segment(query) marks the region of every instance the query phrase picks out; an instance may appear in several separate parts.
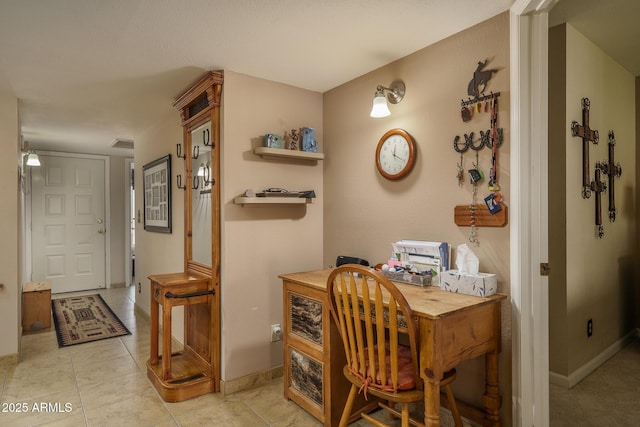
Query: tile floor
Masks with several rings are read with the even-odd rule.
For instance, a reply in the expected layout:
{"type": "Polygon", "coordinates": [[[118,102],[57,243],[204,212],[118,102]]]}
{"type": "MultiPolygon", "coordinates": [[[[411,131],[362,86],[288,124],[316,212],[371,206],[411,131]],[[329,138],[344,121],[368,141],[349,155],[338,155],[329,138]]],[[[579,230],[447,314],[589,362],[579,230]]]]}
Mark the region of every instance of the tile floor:
{"type": "MultiPolygon", "coordinates": [[[[132,335],[58,349],[55,330],[22,336],[22,361],[16,366],[0,367],[0,426],[159,426],[238,426],[247,427],[322,426],[319,422],[295,404],[284,399],[282,377],[262,387],[229,395],[211,394],[178,403],[164,402],[147,379],[145,363],[149,356],[149,320],[134,316],[134,287],[88,292],[99,293],[130,330],[132,335]]],[[[357,421],[352,427],[364,425],[357,421]]]]}
{"type": "MultiPolygon", "coordinates": [[[[22,361],[16,366],[0,366],[0,426],[163,426],[318,427],[323,425],[294,403],[284,399],[282,377],[258,388],[229,395],[211,394],[178,403],[167,403],[160,398],[146,377],[146,364],[149,348],[149,320],[134,316],[134,287],[99,291],[105,300],[131,331],[132,335],[59,349],[54,330],[22,336],[22,361]]],[[[570,391],[551,386],[551,426],[634,426],[640,418],[640,400],[637,391],[640,386],[640,338],[639,338],[570,391]]],[[[360,427],[368,424],[358,420],[349,427],[360,427]]],[[[443,419],[443,426],[450,423],[443,419]]]]}

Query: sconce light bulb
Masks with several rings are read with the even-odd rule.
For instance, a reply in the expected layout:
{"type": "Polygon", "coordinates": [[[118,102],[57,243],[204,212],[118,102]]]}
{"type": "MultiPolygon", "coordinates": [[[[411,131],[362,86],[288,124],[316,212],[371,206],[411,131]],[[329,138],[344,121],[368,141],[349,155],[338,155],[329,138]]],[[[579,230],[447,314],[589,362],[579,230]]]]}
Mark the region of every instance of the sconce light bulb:
{"type": "Polygon", "coordinates": [[[383,93],[377,92],[375,98],[374,96],[373,104],[370,116],[376,118],[386,117],[390,115],[390,111],[388,107],[387,100],[383,93]]]}
{"type": "Polygon", "coordinates": [[[27,156],[26,166],[41,166],[41,164],[40,162],[37,154],[33,152],[30,152],[27,156]]]}

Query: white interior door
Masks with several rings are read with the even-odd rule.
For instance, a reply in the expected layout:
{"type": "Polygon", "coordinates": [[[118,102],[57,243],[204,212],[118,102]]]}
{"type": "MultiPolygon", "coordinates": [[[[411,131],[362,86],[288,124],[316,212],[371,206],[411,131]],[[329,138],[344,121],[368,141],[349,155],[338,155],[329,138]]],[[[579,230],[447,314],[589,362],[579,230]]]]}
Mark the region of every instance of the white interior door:
{"type": "Polygon", "coordinates": [[[81,158],[51,155],[40,155],[41,167],[31,168],[32,180],[32,280],[51,280],[53,293],[68,292],[106,287],[106,232],[105,199],[105,159],[81,158]]]}

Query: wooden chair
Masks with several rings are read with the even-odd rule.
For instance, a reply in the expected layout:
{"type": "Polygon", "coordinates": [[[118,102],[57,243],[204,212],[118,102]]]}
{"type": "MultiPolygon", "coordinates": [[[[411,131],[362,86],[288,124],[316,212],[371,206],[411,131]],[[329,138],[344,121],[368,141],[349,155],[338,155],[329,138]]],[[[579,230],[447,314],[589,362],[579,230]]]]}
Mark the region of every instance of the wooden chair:
{"type": "MultiPolygon", "coordinates": [[[[411,425],[422,426],[424,424],[409,418],[409,404],[424,400],[423,382],[419,374],[417,345],[418,331],[416,320],[407,301],[393,283],[380,273],[367,267],[354,264],[348,264],[337,268],[328,276],[327,285],[330,311],[342,337],[347,362],[343,370],[345,376],[352,384],[339,425],[343,427],[347,425],[356,395],[361,390],[366,398],[372,395],[388,403],[379,402],[379,406],[387,410],[394,416],[401,418],[403,427],[411,425]],[[402,333],[408,336],[409,346],[400,344],[399,338],[402,333]],[[392,406],[395,402],[401,404],[401,413],[392,406]]],[[[457,427],[461,427],[462,423],[449,385],[455,378],[455,368],[446,373],[440,384],[445,390],[457,427]]],[[[365,413],[360,413],[363,418],[378,426],[387,425],[365,413]]]]}

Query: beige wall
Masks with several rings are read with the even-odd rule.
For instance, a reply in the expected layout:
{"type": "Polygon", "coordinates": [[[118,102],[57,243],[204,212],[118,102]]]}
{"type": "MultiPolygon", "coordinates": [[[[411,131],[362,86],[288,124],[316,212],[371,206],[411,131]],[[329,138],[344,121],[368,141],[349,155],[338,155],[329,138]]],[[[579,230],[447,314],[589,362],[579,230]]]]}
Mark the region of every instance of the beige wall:
{"type": "MultiPolygon", "coordinates": [[[[460,99],[467,99],[467,87],[478,61],[489,59],[488,68],[500,69],[490,82],[487,92],[500,92],[498,126],[504,128],[505,142],[498,150],[499,178],[506,204],[510,204],[509,171],[509,14],[502,14],[487,21],[327,92],[324,97],[324,136],[326,157],[324,175],[325,198],[324,209],[324,266],[334,264],[337,255],[352,255],[365,258],[373,264],[386,261],[391,253],[391,243],[404,238],[445,241],[454,247],[468,242],[469,228],[455,226],[453,215],[454,206],[471,204],[472,188],[467,179],[462,187],[458,186],[456,176],[459,154],[453,150],[453,137],[474,131],[476,135],[490,128],[490,114],[482,112],[465,124],[460,118],[460,99]],[[378,140],[388,129],[404,128],[415,138],[418,148],[418,158],[414,170],[404,180],[396,182],[387,181],[377,173],[374,156],[378,140]],[[376,85],[388,85],[395,79],[402,79],[406,85],[406,97],[400,104],[389,106],[393,114],[387,118],[375,119],[368,117],[376,85]]],[[[509,226],[502,228],[479,228],[480,247],[472,247],[480,260],[480,271],[497,273],[500,292],[509,293],[509,226]]],[[[511,384],[511,346],[510,305],[506,301],[503,305],[503,343],[500,369],[505,425],[509,425],[511,384]]],[[[458,369],[458,379],[454,385],[457,395],[479,406],[483,383],[483,361],[479,359],[465,364],[458,369]]],[[[480,166],[488,178],[491,151],[486,148],[480,152],[480,166]]],[[[477,190],[479,203],[489,194],[486,177],[477,190]]],[[[464,156],[464,168],[469,170],[476,157],[470,150],[464,156]]]]}
{"type": "Polygon", "coordinates": [[[314,128],[321,152],[323,148],[322,94],[231,72],[226,70],[223,93],[222,154],[222,291],[222,379],[227,381],[282,365],[283,361],[282,342],[270,343],[270,324],[282,323],[282,283],[277,274],[322,268],[323,216],[323,165],[321,161],[314,165],[265,160],[253,154],[252,149],[261,145],[265,133],[283,134],[288,131],[306,126],[314,128]],[[309,205],[245,207],[233,204],[233,199],[249,188],[257,192],[270,187],[280,187],[292,190],[315,190],[317,198],[309,205]]]}
{"type": "Polygon", "coordinates": [[[125,276],[125,233],[128,232],[128,222],[125,222],[125,199],[127,196],[125,189],[125,157],[111,156],[109,164],[110,166],[110,269],[110,279],[111,285],[126,285],[125,276]]]}
{"type": "MultiPolygon", "coordinates": [[[[322,151],[322,94],[239,74],[225,70],[222,107],[221,145],[222,255],[221,276],[222,380],[228,381],[283,365],[282,342],[271,343],[270,324],[282,323],[282,284],[277,274],[321,268],[322,264],[323,200],[322,163],[311,165],[265,160],[253,154],[252,149],[262,144],[264,133],[280,133],[305,126],[316,128],[316,138],[322,151]],[[233,199],[249,188],[259,191],[269,187],[281,187],[293,190],[315,190],[318,197],[309,206],[245,207],[233,204],[233,199]]],[[[136,294],[136,305],[149,314],[149,275],[183,271],[184,225],[184,193],[176,189],[175,174],[184,174],[184,162],[173,155],[176,142],[182,140],[179,112],[171,108],[168,100],[168,110],[164,119],[146,134],[136,138],[136,187],[141,188],[142,165],[168,153],[172,153],[173,234],[163,234],[144,231],[142,222],[136,224],[136,282],[141,284],[142,292],[136,294]]],[[[183,341],[183,317],[181,308],[175,308],[173,318],[173,337],[183,341]]],[[[136,191],[136,209],[142,210],[142,191],[136,191]]]]}
{"type": "Polygon", "coordinates": [[[566,43],[558,41],[566,39],[566,26],[560,25],[549,30],[549,94],[548,161],[549,178],[548,203],[554,213],[548,216],[549,261],[553,271],[549,278],[549,346],[551,350],[549,356],[549,367],[551,372],[567,374],[568,336],[566,277],[566,260],[567,256],[566,221],[567,210],[566,199],[566,186],[557,184],[566,182],[566,158],[567,144],[566,129],[568,125],[566,117],[566,43]]]}
{"type": "MultiPolygon", "coordinates": [[[[553,30],[550,35],[551,50],[565,50],[565,64],[560,63],[558,70],[551,69],[549,73],[562,79],[566,68],[564,94],[560,83],[557,92],[550,92],[550,104],[561,104],[556,112],[562,117],[550,131],[559,132],[549,141],[565,145],[566,155],[565,164],[566,182],[550,180],[550,193],[565,192],[564,206],[558,209],[567,211],[565,224],[559,223],[554,206],[550,205],[550,217],[554,232],[550,237],[550,244],[565,239],[566,254],[559,254],[559,260],[550,258],[552,266],[566,258],[566,275],[560,276],[553,268],[550,280],[551,297],[550,314],[550,370],[556,374],[568,376],[587,365],[630,332],[636,325],[634,304],[637,286],[634,273],[634,264],[637,208],[634,196],[636,192],[635,105],[635,80],[633,76],[572,27],[567,24],[565,29],[553,30]],[[580,139],[571,136],[570,123],[575,120],[581,123],[581,100],[584,96],[590,99],[590,127],[599,131],[600,141],[598,145],[590,144],[590,175],[593,180],[595,162],[608,159],[608,130],[614,130],[616,139],[615,157],[622,165],[623,175],[615,184],[616,205],[619,214],[614,224],[608,221],[608,199],[605,193],[602,202],[603,222],[605,234],[602,239],[595,238],[594,211],[594,194],[589,200],[582,199],[582,144],[580,139]],[[588,338],[586,332],[587,319],[593,319],[593,336],[588,338]],[[562,301],[563,294],[567,304],[555,304],[553,295],[559,295],[558,301],[562,301]],[[557,354],[553,345],[563,343],[557,354]]],[[[562,156],[562,149],[550,148],[550,155],[562,156]]]]}
{"type": "Polygon", "coordinates": [[[0,210],[0,234],[3,243],[0,247],[0,283],[4,284],[4,289],[0,291],[0,323],[2,331],[2,338],[0,342],[0,357],[7,356],[17,359],[20,328],[19,309],[21,290],[18,273],[19,269],[18,258],[19,254],[18,233],[17,225],[21,224],[18,205],[20,195],[18,179],[18,167],[21,161],[18,140],[18,103],[15,96],[0,92],[0,150],[3,154],[0,158],[0,180],[2,184],[0,210]]]}
{"type": "MultiPolygon", "coordinates": [[[[134,152],[135,164],[135,183],[136,241],[136,257],[135,276],[136,286],[140,286],[141,292],[136,291],[136,305],[148,314],[150,309],[149,275],[169,273],[184,271],[184,191],[176,188],[176,175],[181,174],[185,176],[184,160],[176,158],[175,151],[177,142],[182,141],[182,130],[179,112],[171,107],[172,100],[166,100],[166,112],[158,119],[157,124],[142,135],[136,136],[134,152]],[[144,231],[143,184],[143,165],[162,157],[171,153],[172,230],[171,234],[144,231]]],[[[183,341],[184,331],[183,312],[182,307],[176,307],[173,312],[172,333],[178,340],[183,341]]]]}
{"type": "MultiPolygon", "coordinates": [[[[635,262],[636,268],[635,270],[637,283],[640,283],[640,227],[637,225],[640,224],[640,209],[638,209],[638,202],[640,199],[640,174],[636,169],[636,190],[635,194],[636,206],[635,222],[636,226],[636,243],[635,262]]],[[[640,76],[635,78],[635,143],[636,149],[635,164],[640,165],[640,142],[640,76]]],[[[637,286],[635,293],[635,307],[640,307],[640,286],[637,286]]],[[[640,309],[636,309],[636,327],[640,328],[640,309]]]]}

